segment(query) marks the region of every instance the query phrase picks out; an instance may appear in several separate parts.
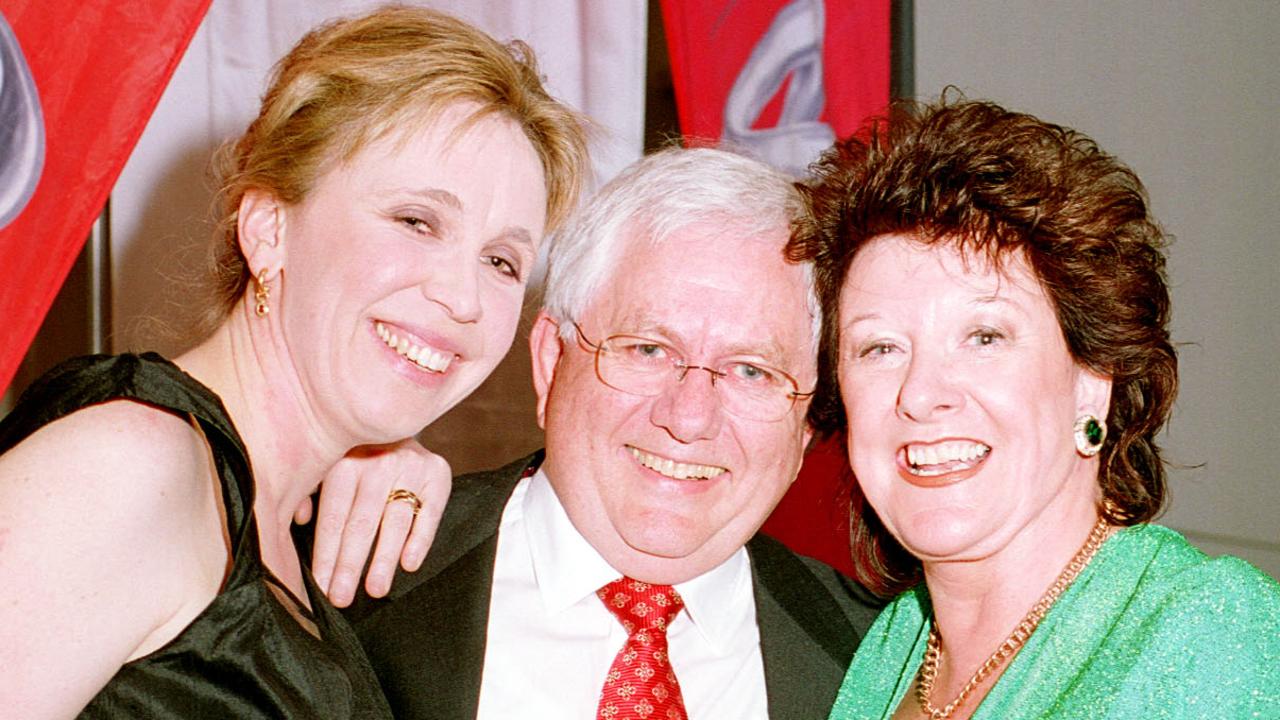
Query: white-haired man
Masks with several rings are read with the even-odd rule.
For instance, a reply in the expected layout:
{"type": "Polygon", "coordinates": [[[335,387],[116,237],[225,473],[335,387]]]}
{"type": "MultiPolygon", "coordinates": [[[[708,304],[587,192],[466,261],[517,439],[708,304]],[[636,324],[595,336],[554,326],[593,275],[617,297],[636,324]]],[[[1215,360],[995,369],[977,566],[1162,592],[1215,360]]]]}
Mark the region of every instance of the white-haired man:
{"type": "Polygon", "coordinates": [[[546,434],[546,451],[491,472],[458,479],[429,556],[420,572],[399,576],[387,600],[361,599],[351,616],[399,718],[825,718],[855,647],[875,613],[873,600],[829,568],[792,554],[757,531],[797,474],[811,432],[804,418],[816,379],[816,342],[821,324],[809,266],[787,263],[782,252],[800,200],[788,179],[759,163],[724,151],[668,150],[638,162],[603,189],[555,242],[549,256],[545,303],[532,328],[531,346],[538,418],[546,434]]]}

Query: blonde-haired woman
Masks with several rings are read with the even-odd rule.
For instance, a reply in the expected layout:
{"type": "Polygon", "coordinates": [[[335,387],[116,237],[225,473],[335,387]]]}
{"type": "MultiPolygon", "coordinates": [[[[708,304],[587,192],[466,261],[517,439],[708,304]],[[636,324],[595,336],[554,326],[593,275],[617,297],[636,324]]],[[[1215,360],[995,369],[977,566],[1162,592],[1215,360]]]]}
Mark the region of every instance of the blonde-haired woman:
{"type": "MultiPolygon", "coordinates": [[[[317,28],[280,62],[258,117],[222,158],[224,221],[216,254],[215,327],[204,342],[171,362],[153,354],[76,359],[35,383],[0,428],[0,705],[16,717],[391,717],[370,669],[351,632],[300,562],[289,535],[292,513],[352,447],[396,447],[475,389],[506,353],[513,338],[527,278],[542,238],[574,205],[586,159],[580,118],[545,94],[527,49],[503,46],[463,22],[426,9],[391,8],[317,28]]],[[[409,524],[416,511],[415,487],[400,487],[388,511],[409,524]]]]}

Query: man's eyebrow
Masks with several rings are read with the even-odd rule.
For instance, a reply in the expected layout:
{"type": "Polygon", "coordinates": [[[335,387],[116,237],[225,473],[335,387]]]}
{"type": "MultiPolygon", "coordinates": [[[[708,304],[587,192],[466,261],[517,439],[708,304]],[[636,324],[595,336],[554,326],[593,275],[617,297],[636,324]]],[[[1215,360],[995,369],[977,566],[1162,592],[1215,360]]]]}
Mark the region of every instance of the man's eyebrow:
{"type": "Polygon", "coordinates": [[[729,345],[725,354],[730,355],[738,355],[755,356],[763,358],[770,364],[781,367],[786,364],[784,348],[775,340],[772,339],[762,344],[752,344],[742,343],[729,345]]]}
{"type": "MultiPolygon", "coordinates": [[[[785,361],[786,351],[775,338],[761,343],[754,343],[747,341],[731,343],[720,352],[724,356],[755,356],[767,359],[770,364],[781,365],[785,361]]],[[[665,338],[673,342],[685,342],[684,338],[662,322],[648,319],[646,315],[635,315],[623,318],[624,327],[632,328],[620,332],[665,338]]]]}

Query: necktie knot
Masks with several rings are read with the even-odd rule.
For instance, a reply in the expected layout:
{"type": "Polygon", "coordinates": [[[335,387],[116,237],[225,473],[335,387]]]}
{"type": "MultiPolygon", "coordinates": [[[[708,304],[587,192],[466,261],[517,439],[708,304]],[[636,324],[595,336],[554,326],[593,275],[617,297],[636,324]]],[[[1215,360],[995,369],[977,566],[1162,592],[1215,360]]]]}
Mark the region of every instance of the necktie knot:
{"type": "Polygon", "coordinates": [[[673,586],[651,584],[624,577],[610,583],[599,590],[598,594],[603,603],[623,625],[629,635],[648,630],[656,630],[665,633],[670,622],[683,606],[683,601],[673,586]]]}

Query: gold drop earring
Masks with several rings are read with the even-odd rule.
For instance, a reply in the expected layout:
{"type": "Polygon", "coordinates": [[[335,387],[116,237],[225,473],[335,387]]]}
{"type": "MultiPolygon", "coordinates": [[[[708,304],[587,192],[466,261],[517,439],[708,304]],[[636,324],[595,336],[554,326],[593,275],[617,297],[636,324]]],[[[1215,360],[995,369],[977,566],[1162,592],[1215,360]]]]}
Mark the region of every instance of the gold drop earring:
{"type": "Polygon", "coordinates": [[[255,308],[255,312],[258,317],[264,317],[269,314],[270,310],[268,303],[270,292],[267,283],[267,270],[263,267],[254,279],[255,287],[254,291],[256,303],[255,308]]]}

